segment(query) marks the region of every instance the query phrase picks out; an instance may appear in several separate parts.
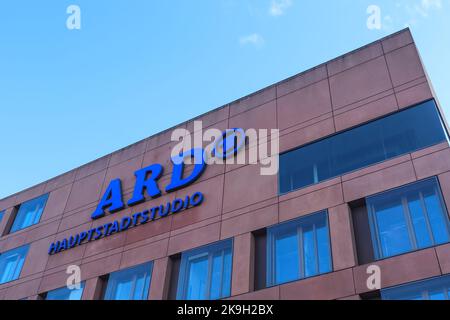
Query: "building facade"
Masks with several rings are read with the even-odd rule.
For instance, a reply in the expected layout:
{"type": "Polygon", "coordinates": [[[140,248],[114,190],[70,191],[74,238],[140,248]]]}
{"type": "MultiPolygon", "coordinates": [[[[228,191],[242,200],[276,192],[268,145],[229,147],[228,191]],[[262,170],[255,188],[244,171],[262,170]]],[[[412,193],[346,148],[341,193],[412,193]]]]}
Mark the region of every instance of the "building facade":
{"type": "MultiPolygon", "coordinates": [[[[202,120],[204,128],[279,129],[280,156],[278,175],[260,175],[261,164],[208,165],[190,184],[175,178],[178,167],[171,160],[173,128],[0,201],[0,299],[255,299],[448,299],[450,292],[450,152],[446,122],[409,30],[404,30],[177,126],[192,131],[194,120],[202,120]],[[82,285],[72,290],[66,288],[68,278],[79,274],[82,285]]],[[[186,169],[185,175],[193,174],[195,169],[186,169]]]]}

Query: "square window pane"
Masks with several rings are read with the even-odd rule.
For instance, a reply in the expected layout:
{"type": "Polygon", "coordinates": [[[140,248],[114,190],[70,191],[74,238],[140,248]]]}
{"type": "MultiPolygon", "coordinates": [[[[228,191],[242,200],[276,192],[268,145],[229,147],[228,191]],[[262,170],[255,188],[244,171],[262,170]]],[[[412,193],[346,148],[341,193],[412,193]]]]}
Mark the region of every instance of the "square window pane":
{"type": "Polygon", "coordinates": [[[450,284],[450,276],[447,275],[427,280],[415,282],[391,288],[381,290],[381,295],[383,300],[448,300],[449,296],[446,291],[450,284]]]}
{"type": "Polygon", "coordinates": [[[178,284],[177,295],[177,299],[182,300],[208,300],[225,298],[231,295],[232,250],[232,240],[226,240],[217,243],[189,251],[182,254],[178,284]]]}
{"type": "Polygon", "coordinates": [[[15,232],[33,225],[39,223],[42,214],[46,204],[48,198],[48,194],[47,194],[40,197],[26,202],[20,205],[12,226],[10,232],[11,233],[15,232]]]}
{"type": "Polygon", "coordinates": [[[267,252],[267,286],[276,285],[332,271],[331,259],[331,255],[327,213],[324,211],[315,214],[275,226],[268,229],[267,252]]]}
{"type": "Polygon", "coordinates": [[[378,231],[381,249],[383,257],[392,256],[404,253],[410,251],[412,247],[406,223],[404,212],[400,201],[388,201],[382,205],[374,206],[376,227],[378,231]]]}
{"type": "Polygon", "coordinates": [[[0,254],[0,284],[6,283],[18,279],[24,264],[26,256],[28,252],[29,246],[20,247],[0,254]]]}
{"type": "Polygon", "coordinates": [[[440,189],[436,178],[431,178],[367,198],[367,205],[369,209],[369,218],[374,248],[377,258],[381,259],[440,244],[447,243],[450,238],[450,230],[448,214],[442,200],[440,189]]]}
{"type": "Polygon", "coordinates": [[[123,270],[112,273],[108,279],[104,299],[107,300],[147,300],[151,277],[153,263],[146,263],[141,265],[123,270]]]}
{"type": "Polygon", "coordinates": [[[81,300],[82,295],[84,288],[84,282],[82,282],[79,289],[73,288],[75,289],[70,289],[66,287],[65,287],[50,291],[46,294],[45,300],[81,300]]]}
{"type": "Polygon", "coordinates": [[[358,168],[366,167],[378,162],[384,161],[386,158],[383,142],[382,128],[376,123],[372,123],[342,133],[337,135],[331,139],[329,152],[332,160],[332,176],[338,176],[354,170],[358,168]]]}
{"type": "Polygon", "coordinates": [[[429,294],[429,300],[447,300],[447,298],[444,290],[442,289],[438,290],[430,291],[429,294]]]}

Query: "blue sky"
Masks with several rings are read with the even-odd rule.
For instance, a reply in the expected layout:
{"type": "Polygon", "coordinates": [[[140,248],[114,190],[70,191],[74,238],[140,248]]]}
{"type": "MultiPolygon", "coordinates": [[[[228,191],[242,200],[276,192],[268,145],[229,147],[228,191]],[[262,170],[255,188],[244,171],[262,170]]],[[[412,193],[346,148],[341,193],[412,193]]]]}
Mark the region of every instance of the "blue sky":
{"type": "Polygon", "coordinates": [[[2,1],[0,8],[0,105],[1,135],[0,198],[5,197],[210,110],[401,29],[410,26],[440,100],[450,119],[450,93],[447,89],[450,67],[450,0],[318,0],[312,1],[290,0],[182,0],[159,1],[139,0],[26,0],[2,1]],[[66,27],[67,7],[73,3],[81,8],[81,30],[70,30],[66,27]],[[381,30],[369,30],[366,25],[368,5],[381,7],[382,25],[381,30]]]}

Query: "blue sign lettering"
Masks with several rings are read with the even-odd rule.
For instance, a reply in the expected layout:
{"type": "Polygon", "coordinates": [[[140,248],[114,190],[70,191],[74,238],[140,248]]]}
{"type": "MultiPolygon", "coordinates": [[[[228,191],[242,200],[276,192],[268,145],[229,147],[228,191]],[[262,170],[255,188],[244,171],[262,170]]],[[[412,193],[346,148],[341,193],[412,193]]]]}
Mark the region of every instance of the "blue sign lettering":
{"type": "MultiPolygon", "coordinates": [[[[186,196],[184,199],[178,198],[163,205],[155,206],[141,212],[137,212],[129,216],[123,217],[120,221],[116,221],[102,225],[69,237],[65,239],[51,243],[48,250],[48,254],[52,255],[75,247],[85,243],[98,240],[148,222],[174,214],[202,204],[205,196],[199,191],[190,196],[186,196]]],[[[173,166],[171,181],[165,190],[168,194],[188,186],[198,180],[206,168],[204,157],[204,150],[200,148],[194,148],[176,157],[172,158],[173,166]],[[186,158],[191,158],[194,162],[193,169],[188,177],[184,177],[184,167],[186,158]]],[[[132,196],[126,204],[131,207],[144,202],[146,194],[152,198],[159,198],[162,193],[158,186],[158,181],[163,174],[163,167],[158,163],[134,172],[136,180],[132,196]]],[[[123,192],[120,178],[111,181],[91,217],[95,220],[105,216],[105,210],[114,213],[124,209],[125,205],[122,196],[123,192]]],[[[232,129],[224,132],[222,139],[216,142],[214,148],[215,155],[226,158],[235,153],[245,144],[245,132],[241,129],[232,129]],[[238,136],[237,132],[240,136],[240,141],[238,136]]]]}
{"type": "Polygon", "coordinates": [[[122,217],[124,218],[91,229],[69,237],[65,239],[51,243],[48,250],[48,254],[51,255],[56,254],[86,243],[108,237],[114,234],[122,232],[139,225],[145,224],[156,219],[166,217],[172,214],[176,214],[184,210],[201,205],[204,199],[204,195],[200,192],[197,192],[183,199],[178,198],[171,202],[169,202],[164,205],[156,206],[141,212],[137,212],[130,216],[122,217]]]}
{"type": "Polygon", "coordinates": [[[97,219],[104,216],[104,210],[108,208],[111,213],[113,213],[121,210],[124,208],[124,204],[122,200],[122,192],[121,181],[118,179],[111,181],[111,182],[104,194],[97,208],[92,215],[92,219],[97,219]]]}

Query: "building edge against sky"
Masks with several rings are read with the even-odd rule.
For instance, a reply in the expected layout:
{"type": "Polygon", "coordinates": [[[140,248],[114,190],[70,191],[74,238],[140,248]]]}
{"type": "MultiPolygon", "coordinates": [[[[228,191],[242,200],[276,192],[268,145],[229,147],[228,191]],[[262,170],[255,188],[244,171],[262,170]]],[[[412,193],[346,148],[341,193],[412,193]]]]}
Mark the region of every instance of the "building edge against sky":
{"type": "MultiPolygon", "coordinates": [[[[253,108],[279,96],[278,94],[270,96],[267,92],[281,86],[289,87],[289,84],[296,81],[300,82],[297,88],[307,87],[308,85],[320,80],[322,75],[317,75],[317,69],[325,68],[329,64],[348,64],[348,66],[342,68],[350,68],[353,63],[357,65],[365,60],[348,62],[344,59],[351,59],[361,51],[363,51],[378,43],[397,37],[406,44],[410,41],[415,45],[413,37],[409,28],[406,28],[373,42],[318,65],[275,83],[224,105],[211,110],[196,117],[188,120],[178,125],[171,127],[125,147],[66,172],[42,182],[38,185],[44,184],[96,162],[106,157],[110,157],[117,154],[124,153],[129,149],[164,135],[162,144],[170,142],[170,136],[173,131],[178,128],[183,127],[188,129],[193,127],[192,123],[195,121],[202,121],[212,114],[237,105],[241,105],[241,110],[233,113],[238,114],[242,112],[247,108],[253,108]],[[409,33],[410,40],[401,39],[404,33],[409,33]]],[[[427,86],[429,97],[435,99],[437,105],[448,132],[450,128],[446,119],[445,114],[441,107],[437,94],[434,89],[432,82],[427,72],[420,55],[420,51],[416,49],[418,58],[424,75],[427,81],[427,86]]],[[[0,199],[0,201],[4,201],[28,190],[35,188],[37,185],[35,185],[0,199]]],[[[287,89],[286,92],[290,90],[295,91],[296,83],[290,85],[295,89],[287,89]]],[[[365,57],[362,59],[370,59],[370,57],[365,57]]],[[[159,141],[154,144],[158,145],[159,141]]]]}
{"type": "MultiPolygon", "coordinates": [[[[206,128],[280,129],[281,176],[260,176],[259,165],[210,165],[196,182],[171,194],[166,194],[93,221],[91,216],[111,182],[120,178],[125,201],[133,194],[136,171],[158,162],[166,169],[160,181],[161,189],[169,183],[172,166],[170,159],[172,128],[24,191],[0,200],[0,299],[40,299],[65,296],[66,272],[68,266],[75,265],[81,268],[82,289],[71,293],[71,298],[94,299],[197,299],[339,299],[448,297],[450,286],[450,232],[447,208],[450,203],[450,148],[439,118],[448,127],[409,30],[405,29],[198,117],[206,128]],[[147,209],[182,199],[197,192],[204,194],[204,203],[179,213],[123,230],[51,255],[46,252],[52,243],[126,218],[147,209]],[[368,142],[355,141],[355,149],[342,148],[346,136],[357,137],[357,132],[374,132],[379,129],[381,136],[368,142]],[[367,287],[367,267],[375,265],[381,269],[381,291],[367,287]],[[337,148],[328,154],[308,152],[309,159],[302,156],[303,147],[314,148],[321,141],[337,148]],[[426,135],[417,135],[421,124],[429,128],[426,135]],[[310,181],[308,160],[314,168],[314,178],[310,181]],[[283,191],[279,190],[279,181],[286,181],[283,191]],[[305,167],[293,166],[290,157],[305,167]],[[325,158],[331,158],[326,166],[321,165],[325,158]],[[208,275],[202,278],[195,273],[208,275]]],[[[194,119],[178,125],[192,131],[194,119]]]]}

